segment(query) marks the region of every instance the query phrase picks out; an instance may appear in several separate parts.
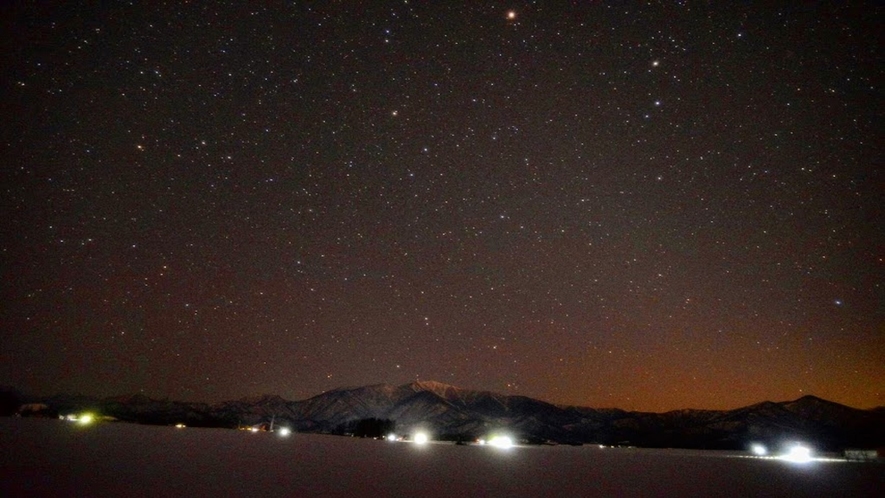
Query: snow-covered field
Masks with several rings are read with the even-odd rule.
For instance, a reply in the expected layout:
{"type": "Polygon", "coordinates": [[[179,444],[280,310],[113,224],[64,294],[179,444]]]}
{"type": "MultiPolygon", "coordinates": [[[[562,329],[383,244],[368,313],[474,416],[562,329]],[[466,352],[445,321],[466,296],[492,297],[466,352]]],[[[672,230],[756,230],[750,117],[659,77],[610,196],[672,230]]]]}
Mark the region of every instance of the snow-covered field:
{"type": "Polygon", "coordinates": [[[875,463],[819,462],[796,464],[775,460],[739,458],[733,453],[675,450],[605,449],[589,446],[537,446],[502,449],[485,446],[459,446],[449,443],[414,444],[306,434],[253,433],[223,429],[171,428],[112,423],[83,426],[76,423],[51,420],[0,418],[0,496],[373,496],[457,496],[853,496],[873,496],[885,490],[885,465],[875,463]]]}

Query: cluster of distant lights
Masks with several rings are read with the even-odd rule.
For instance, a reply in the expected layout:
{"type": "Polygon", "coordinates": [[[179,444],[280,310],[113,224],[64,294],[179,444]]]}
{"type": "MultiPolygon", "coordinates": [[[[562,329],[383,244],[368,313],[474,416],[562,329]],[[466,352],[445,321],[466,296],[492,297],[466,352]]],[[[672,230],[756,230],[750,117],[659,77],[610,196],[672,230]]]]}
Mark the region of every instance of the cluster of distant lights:
{"type": "MultiPolygon", "coordinates": [[[[816,461],[827,461],[833,459],[822,458],[814,456],[811,448],[798,443],[790,446],[784,453],[777,455],[770,455],[767,447],[760,443],[752,443],[749,448],[752,455],[756,458],[779,460],[799,464],[804,464],[816,461]]],[[[501,449],[511,449],[515,444],[511,436],[503,435],[495,435],[487,439],[482,438],[475,440],[475,444],[481,446],[488,446],[501,449]]],[[[417,432],[408,439],[393,433],[388,434],[384,439],[390,442],[409,441],[417,445],[425,445],[432,440],[426,432],[417,432]]],[[[284,427],[273,431],[282,437],[290,436],[291,429],[284,427]]],[[[249,432],[259,432],[260,428],[252,427],[249,432]]],[[[182,423],[176,427],[185,427],[182,423]]],[[[83,421],[83,416],[80,423],[90,423],[83,421]]]]}
{"type": "MultiPolygon", "coordinates": [[[[760,443],[752,443],[749,449],[754,458],[778,460],[799,464],[804,464],[816,461],[829,461],[834,459],[815,457],[810,447],[798,443],[790,446],[784,453],[777,455],[771,455],[767,447],[760,443]]],[[[482,438],[475,440],[475,444],[481,446],[488,446],[501,449],[511,449],[515,444],[511,436],[503,435],[495,435],[487,439],[482,438]]],[[[426,432],[417,432],[408,439],[393,433],[388,434],[384,439],[390,442],[409,441],[417,445],[424,445],[432,440],[426,432]]],[[[291,429],[283,427],[275,431],[280,437],[288,437],[291,433],[291,429]]],[[[80,423],[91,423],[91,416],[81,416],[80,423]]],[[[250,427],[249,432],[260,432],[258,427],[250,427]]],[[[182,423],[175,427],[185,427],[182,423]]],[[[599,446],[604,449],[604,444],[599,446]]]]}
{"type": "Polygon", "coordinates": [[[84,413],[80,414],[72,414],[60,417],[67,421],[75,422],[81,425],[89,425],[96,421],[96,416],[91,413],[84,413]]]}
{"type": "MultiPolygon", "coordinates": [[[[81,414],[71,414],[61,417],[64,420],[77,423],[81,425],[89,425],[97,421],[98,419],[93,413],[83,413],[81,414]]],[[[292,433],[291,429],[287,427],[282,427],[271,431],[282,437],[289,437],[292,433]]],[[[187,427],[185,423],[178,423],[173,426],[178,429],[183,429],[187,427]]],[[[249,427],[248,432],[255,433],[262,431],[257,427],[249,427]]]]}
{"type": "MultiPolygon", "coordinates": [[[[780,460],[800,464],[804,464],[816,461],[824,461],[829,459],[815,457],[810,447],[800,444],[793,444],[784,453],[777,455],[771,455],[767,447],[760,443],[752,443],[749,448],[750,452],[756,458],[780,460]]],[[[475,443],[481,446],[489,446],[504,449],[508,449],[514,447],[514,441],[510,436],[502,435],[495,435],[488,439],[478,439],[475,443]]],[[[81,425],[89,425],[97,420],[96,416],[90,413],[85,413],[77,415],[71,414],[62,418],[68,421],[75,422],[81,425]]],[[[421,445],[427,444],[431,439],[426,432],[416,432],[411,439],[414,444],[421,445]]],[[[281,437],[288,437],[293,432],[286,426],[273,431],[281,437]]],[[[387,435],[385,439],[390,442],[405,441],[402,437],[392,433],[387,435]]],[[[248,431],[254,433],[262,431],[257,427],[250,427],[248,431]]],[[[180,429],[187,427],[182,422],[174,426],[180,429]]]]}
{"type": "MultiPolygon", "coordinates": [[[[515,445],[514,441],[510,436],[504,435],[495,435],[488,439],[478,439],[474,443],[481,446],[489,446],[502,449],[507,449],[511,448],[515,445]]],[[[388,434],[384,439],[391,442],[410,442],[417,445],[425,445],[431,441],[430,435],[425,432],[416,432],[410,438],[401,436],[394,433],[388,434]]],[[[291,429],[284,427],[269,431],[266,431],[257,426],[242,429],[251,433],[266,432],[273,432],[282,437],[289,437],[292,433],[291,429]]],[[[185,428],[185,424],[176,424],[176,428],[185,428]]]]}
{"type": "MultiPolygon", "coordinates": [[[[479,439],[474,442],[482,446],[491,446],[496,448],[507,449],[514,446],[514,441],[510,436],[502,435],[495,435],[488,439],[479,439]]],[[[86,413],[78,415],[68,415],[63,418],[68,421],[76,422],[82,425],[88,425],[96,421],[96,417],[90,413],[86,413]]],[[[266,431],[257,426],[254,426],[243,429],[251,433],[266,432],[273,432],[282,437],[289,437],[292,433],[291,428],[283,427],[270,431],[266,431]]],[[[425,445],[431,440],[429,435],[425,432],[416,432],[411,438],[411,442],[418,445],[425,445]]],[[[385,439],[392,442],[399,441],[405,441],[407,440],[392,433],[387,435],[385,439]]],[[[186,428],[186,424],[178,423],[174,427],[180,429],[186,428]]]]}
{"type": "MultiPolygon", "coordinates": [[[[478,439],[474,443],[483,446],[489,446],[497,448],[506,449],[510,448],[514,446],[514,441],[510,436],[504,435],[495,435],[487,439],[478,439]]],[[[81,425],[89,425],[97,421],[98,417],[91,413],[84,413],[80,414],[72,414],[60,417],[67,421],[75,422],[81,425]]],[[[289,437],[292,433],[291,429],[287,427],[282,427],[268,431],[256,426],[241,428],[251,433],[266,432],[272,432],[281,437],[289,437]]],[[[417,432],[411,436],[411,442],[418,445],[426,445],[431,439],[427,432],[417,432]]],[[[393,433],[386,435],[385,439],[392,442],[399,441],[406,441],[408,440],[393,433]]],[[[183,429],[187,427],[184,423],[178,423],[173,426],[178,429],[183,429]]]]}
{"type": "Polygon", "coordinates": [[[771,455],[767,447],[760,443],[754,443],[750,445],[750,452],[755,458],[779,460],[797,464],[805,464],[816,461],[832,461],[840,459],[835,459],[816,457],[813,453],[812,449],[800,443],[796,443],[789,446],[784,453],[776,455],[771,455]]]}
{"type": "MultiPolygon", "coordinates": [[[[838,459],[823,458],[815,456],[811,448],[801,444],[792,444],[784,453],[777,455],[770,455],[767,447],[759,443],[755,443],[750,446],[750,451],[755,458],[778,460],[799,464],[804,464],[817,461],[829,461],[838,459]]],[[[504,435],[495,435],[487,439],[478,439],[473,443],[481,446],[489,446],[502,449],[508,449],[514,447],[514,441],[510,436],[504,435]]],[[[429,442],[430,438],[427,433],[421,432],[417,432],[412,436],[411,440],[414,444],[423,445],[429,442]]],[[[392,442],[409,440],[392,433],[387,435],[385,439],[392,442]]],[[[604,445],[600,445],[599,448],[604,448],[604,445]]]]}
{"type": "MultiPolygon", "coordinates": [[[[514,441],[510,436],[500,435],[496,435],[488,439],[477,439],[474,443],[481,446],[486,446],[486,445],[498,448],[506,449],[514,446],[514,441]]],[[[406,439],[393,433],[387,435],[385,439],[390,442],[405,441],[409,441],[420,446],[426,444],[430,441],[430,436],[424,432],[417,432],[410,439],[406,439]]]]}
{"type": "Polygon", "coordinates": [[[276,434],[281,437],[286,437],[290,436],[292,432],[290,428],[284,427],[269,431],[264,431],[258,427],[248,427],[248,431],[252,433],[265,432],[272,432],[276,434]]]}

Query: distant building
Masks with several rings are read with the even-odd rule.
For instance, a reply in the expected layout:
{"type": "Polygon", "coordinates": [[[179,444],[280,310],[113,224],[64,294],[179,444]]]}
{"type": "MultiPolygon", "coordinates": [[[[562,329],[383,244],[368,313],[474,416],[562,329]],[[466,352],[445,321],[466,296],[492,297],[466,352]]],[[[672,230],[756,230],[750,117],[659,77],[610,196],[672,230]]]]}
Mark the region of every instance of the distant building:
{"type": "Polygon", "coordinates": [[[874,450],[846,449],[843,454],[846,460],[853,461],[874,461],[883,457],[883,453],[885,453],[885,449],[874,450]]]}

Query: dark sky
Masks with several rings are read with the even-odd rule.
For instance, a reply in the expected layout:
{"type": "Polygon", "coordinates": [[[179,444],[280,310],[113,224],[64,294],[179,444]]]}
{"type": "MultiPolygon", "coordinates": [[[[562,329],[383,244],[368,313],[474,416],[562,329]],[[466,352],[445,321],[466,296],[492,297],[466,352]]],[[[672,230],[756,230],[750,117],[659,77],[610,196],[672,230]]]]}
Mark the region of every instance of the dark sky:
{"type": "Polygon", "coordinates": [[[266,392],[298,400],[336,387],[429,380],[580,405],[659,411],[680,408],[727,408],[812,394],[861,408],[885,404],[885,239],[883,227],[881,8],[870,5],[781,7],[679,2],[641,6],[619,2],[316,2],[270,7],[206,4],[8,5],[0,8],[3,27],[2,167],[0,382],[34,393],[133,394],[210,402],[266,392]]]}

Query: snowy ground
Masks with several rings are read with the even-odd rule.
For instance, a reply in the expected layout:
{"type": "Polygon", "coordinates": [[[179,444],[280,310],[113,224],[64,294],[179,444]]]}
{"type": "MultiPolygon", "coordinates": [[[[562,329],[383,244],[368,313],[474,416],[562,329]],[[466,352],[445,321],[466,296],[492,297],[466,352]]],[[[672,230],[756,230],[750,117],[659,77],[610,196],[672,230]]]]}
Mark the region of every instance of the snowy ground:
{"type": "Polygon", "coordinates": [[[51,420],[0,418],[0,496],[373,496],[457,496],[781,496],[872,496],[885,488],[885,465],[875,463],[813,462],[805,464],[737,457],[729,453],[676,450],[606,449],[591,446],[515,447],[506,450],[485,446],[458,446],[448,443],[416,444],[300,434],[254,433],[220,429],[172,428],[110,423],[82,426],[75,423],[51,420]]]}

